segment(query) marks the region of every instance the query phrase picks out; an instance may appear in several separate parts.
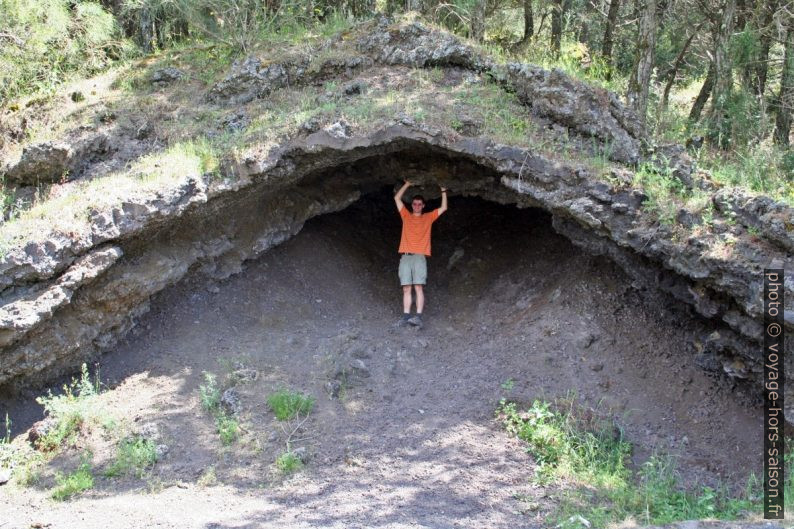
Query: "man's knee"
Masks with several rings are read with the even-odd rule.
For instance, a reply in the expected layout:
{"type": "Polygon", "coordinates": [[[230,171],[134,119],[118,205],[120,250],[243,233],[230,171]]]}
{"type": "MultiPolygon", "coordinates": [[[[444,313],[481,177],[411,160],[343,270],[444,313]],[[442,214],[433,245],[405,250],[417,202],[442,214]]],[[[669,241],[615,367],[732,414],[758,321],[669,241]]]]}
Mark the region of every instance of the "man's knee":
{"type": "Polygon", "coordinates": [[[416,284],[414,285],[413,286],[417,293],[422,293],[423,291],[423,285],[421,284],[416,284]]]}
{"type": "Polygon", "coordinates": [[[402,288],[404,293],[410,293],[411,289],[411,285],[403,285],[402,288]]]}

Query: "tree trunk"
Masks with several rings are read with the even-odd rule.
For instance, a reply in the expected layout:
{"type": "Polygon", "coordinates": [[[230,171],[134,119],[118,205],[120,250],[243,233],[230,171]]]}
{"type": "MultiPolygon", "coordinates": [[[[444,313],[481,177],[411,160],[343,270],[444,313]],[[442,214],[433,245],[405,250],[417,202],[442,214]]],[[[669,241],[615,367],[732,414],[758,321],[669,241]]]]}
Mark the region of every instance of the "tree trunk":
{"type": "Polygon", "coordinates": [[[474,8],[471,17],[470,25],[471,25],[470,37],[478,42],[482,42],[484,40],[485,28],[485,4],[486,0],[475,0],[474,8]]]}
{"type": "Polygon", "coordinates": [[[645,0],[640,26],[637,45],[637,56],[630,80],[627,95],[628,104],[635,110],[643,126],[645,125],[650,80],[653,67],[653,60],[655,47],[656,29],[656,0],[645,0]]]}
{"type": "Polygon", "coordinates": [[[753,93],[760,97],[764,96],[768,73],[769,56],[772,39],[774,15],[778,6],[778,0],[767,0],[763,5],[763,14],[758,28],[760,32],[759,53],[750,83],[753,93]]]}
{"type": "Polygon", "coordinates": [[[730,140],[730,118],[728,105],[732,94],[732,87],[733,83],[731,59],[729,53],[729,41],[733,30],[736,7],[736,0],[726,0],[722,13],[719,27],[716,32],[714,46],[714,69],[715,75],[709,119],[709,136],[716,141],[725,148],[730,140]]]}
{"type": "Polygon", "coordinates": [[[611,0],[607,16],[606,26],[604,34],[601,53],[608,67],[607,72],[607,80],[610,80],[612,75],[612,57],[614,41],[614,30],[617,18],[620,8],[620,0],[611,0]]]}
{"type": "Polygon", "coordinates": [[[563,0],[553,0],[551,18],[551,47],[554,58],[559,57],[561,47],[562,27],[564,12],[563,0]]]}
{"type": "Polygon", "coordinates": [[[667,109],[669,100],[669,94],[674,83],[678,71],[682,64],[690,45],[699,31],[701,24],[698,24],[694,29],[692,33],[685,42],[676,58],[667,75],[667,79],[660,104],[660,111],[663,111],[667,109]]]}
{"type": "Polygon", "coordinates": [[[149,53],[153,52],[155,44],[155,35],[154,20],[148,8],[144,7],[140,12],[139,23],[139,44],[145,53],[149,53]]]}
{"type": "Polygon", "coordinates": [[[790,17],[788,24],[785,43],[784,60],[779,95],[776,103],[777,111],[776,121],[774,133],[774,142],[779,145],[789,147],[789,137],[791,126],[791,112],[794,105],[794,25],[790,17]]]}
{"type": "Polygon", "coordinates": [[[532,0],[524,0],[523,2],[524,14],[524,30],[523,37],[521,43],[526,43],[530,41],[533,35],[534,29],[534,16],[533,9],[532,0]]]}
{"type": "Polygon", "coordinates": [[[711,94],[714,85],[715,77],[715,70],[714,63],[710,62],[709,69],[706,78],[697,96],[689,115],[689,120],[694,123],[700,119],[703,110],[711,94]]]}

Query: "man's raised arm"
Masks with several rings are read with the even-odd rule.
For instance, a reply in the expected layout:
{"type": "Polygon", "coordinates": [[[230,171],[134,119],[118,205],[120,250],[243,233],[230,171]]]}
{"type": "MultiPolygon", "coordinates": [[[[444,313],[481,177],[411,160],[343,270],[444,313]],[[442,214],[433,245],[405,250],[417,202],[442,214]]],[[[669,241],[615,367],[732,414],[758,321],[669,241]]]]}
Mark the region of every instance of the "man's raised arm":
{"type": "Polygon", "coordinates": [[[398,211],[402,210],[405,207],[402,198],[403,195],[407,189],[411,185],[410,181],[406,180],[404,184],[398,191],[395,195],[394,198],[398,211]]]}
{"type": "Polygon", "coordinates": [[[447,189],[441,186],[440,186],[442,198],[441,205],[439,209],[438,210],[438,215],[440,215],[446,211],[447,211],[448,207],[447,206],[447,189]]]}

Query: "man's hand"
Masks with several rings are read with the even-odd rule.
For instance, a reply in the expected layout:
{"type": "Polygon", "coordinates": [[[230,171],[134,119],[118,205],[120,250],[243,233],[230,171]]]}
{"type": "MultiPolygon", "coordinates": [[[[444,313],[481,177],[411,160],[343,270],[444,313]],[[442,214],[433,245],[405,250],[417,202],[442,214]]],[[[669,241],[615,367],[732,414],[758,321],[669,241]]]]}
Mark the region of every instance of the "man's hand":
{"type": "Polygon", "coordinates": [[[444,187],[439,185],[442,195],[442,201],[441,206],[438,210],[438,214],[440,215],[446,211],[447,211],[448,207],[447,202],[447,197],[446,193],[447,189],[444,187]]]}
{"type": "Polygon", "coordinates": [[[402,201],[402,197],[404,193],[407,189],[412,184],[409,180],[405,180],[404,184],[395,195],[394,198],[398,211],[400,211],[405,207],[402,201]]]}

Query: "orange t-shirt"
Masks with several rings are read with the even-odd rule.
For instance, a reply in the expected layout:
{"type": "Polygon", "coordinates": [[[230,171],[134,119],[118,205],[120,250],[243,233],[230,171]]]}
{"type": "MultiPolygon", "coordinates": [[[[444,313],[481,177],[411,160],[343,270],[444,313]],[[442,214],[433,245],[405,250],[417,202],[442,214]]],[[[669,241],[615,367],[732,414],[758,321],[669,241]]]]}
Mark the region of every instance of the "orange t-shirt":
{"type": "Polygon", "coordinates": [[[400,244],[398,253],[412,253],[423,254],[427,256],[431,256],[431,229],[432,223],[439,217],[438,208],[418,216],[409,211],[409,207],[404,207],[399,210],[402,220],[402,231],[400,244]]]}

